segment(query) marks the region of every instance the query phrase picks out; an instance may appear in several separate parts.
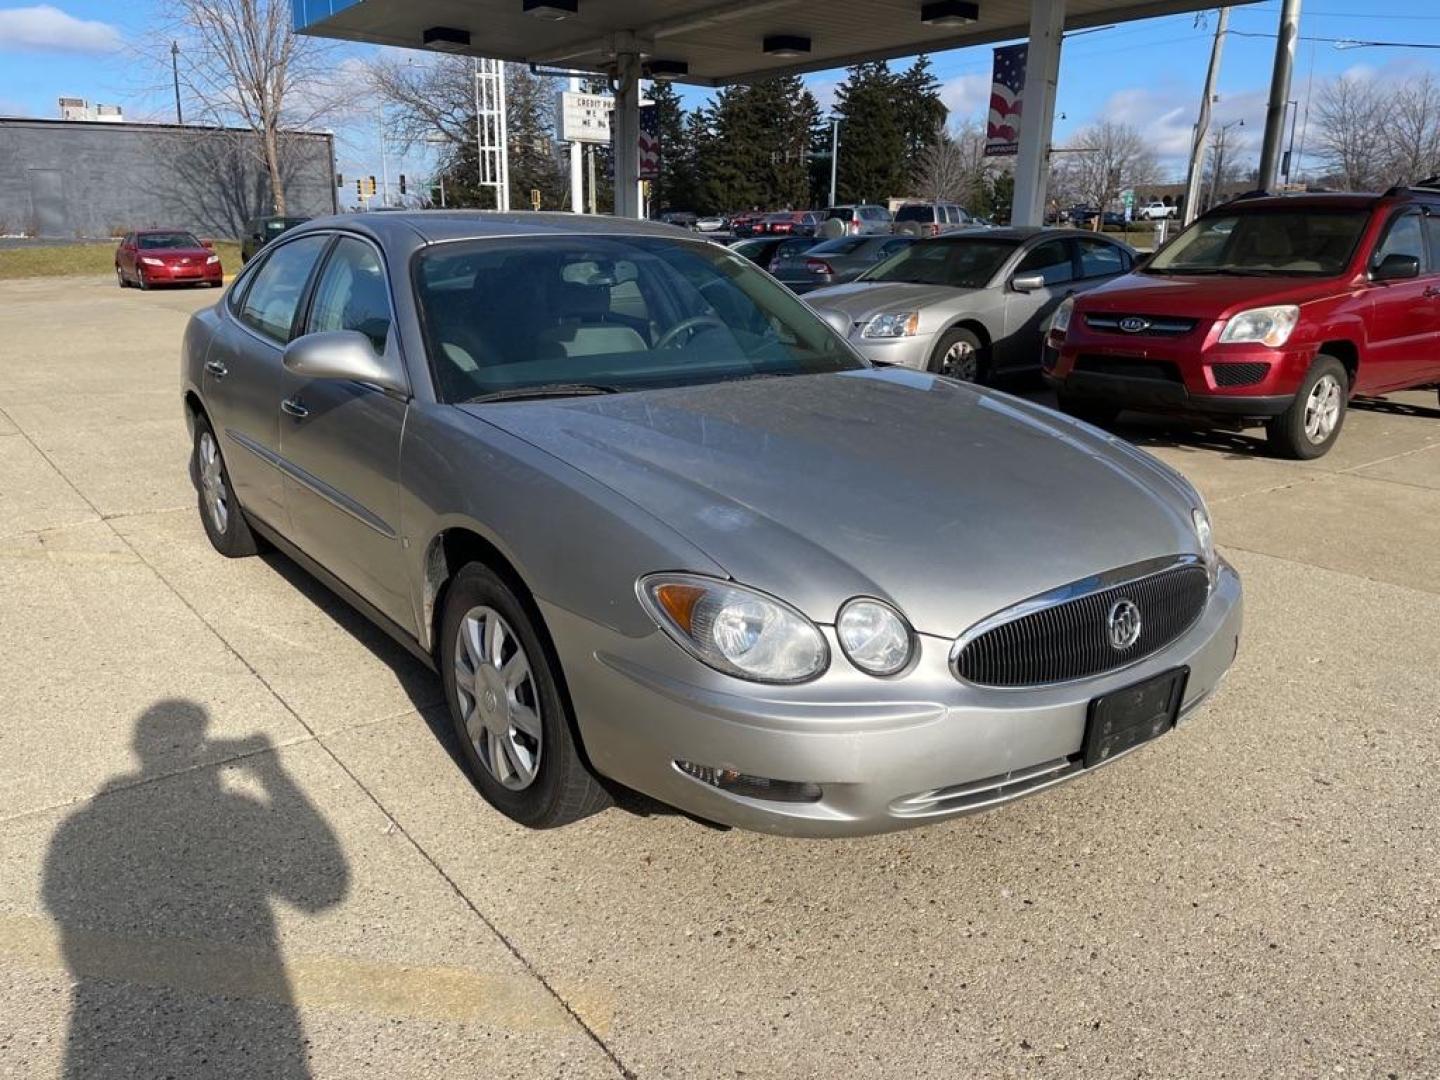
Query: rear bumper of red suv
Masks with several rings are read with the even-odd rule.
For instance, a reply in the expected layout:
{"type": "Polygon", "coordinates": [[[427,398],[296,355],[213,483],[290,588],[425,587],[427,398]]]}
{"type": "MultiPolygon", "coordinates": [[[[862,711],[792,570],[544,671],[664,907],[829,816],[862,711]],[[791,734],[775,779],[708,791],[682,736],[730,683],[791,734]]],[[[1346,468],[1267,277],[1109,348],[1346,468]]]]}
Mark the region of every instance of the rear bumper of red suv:
{"type": "Polygon", "coordinates": [[[1313,349],[1302,347],[1275,349],[1261,345],[1217,345],[1218,327],[1200,325],[1172,336],[1097,331],[1085,326],[1084,316],[1077,312],[1063,338],[1052,331],[1047,340],[1041,368],[1049,384],[1068,396],[1103,401],[1127,409],[1240,417],[1272,417],[1285,412],[1313,357],[1313,349]]]}

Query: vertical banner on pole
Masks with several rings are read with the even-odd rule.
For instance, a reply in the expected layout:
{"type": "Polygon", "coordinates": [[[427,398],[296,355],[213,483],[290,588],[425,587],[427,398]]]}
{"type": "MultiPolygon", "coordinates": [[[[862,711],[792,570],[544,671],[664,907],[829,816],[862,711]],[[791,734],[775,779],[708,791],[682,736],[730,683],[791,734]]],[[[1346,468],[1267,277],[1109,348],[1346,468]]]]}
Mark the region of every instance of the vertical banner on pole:
{"type": "Polygon", "coordinates": [[[1017,155],[1029,45],[1022,43],[995,49],[992,88],[987,124],[985,156],[1012,156],[1017,155]]]}
{"type": "Polygon", "coordinates": [[[640,106],[638,142],[639,160],[638,178],[642,180],[654,180],[659,178],[660,173],[661,147],[658,108],[654,103],[640,106]]]}

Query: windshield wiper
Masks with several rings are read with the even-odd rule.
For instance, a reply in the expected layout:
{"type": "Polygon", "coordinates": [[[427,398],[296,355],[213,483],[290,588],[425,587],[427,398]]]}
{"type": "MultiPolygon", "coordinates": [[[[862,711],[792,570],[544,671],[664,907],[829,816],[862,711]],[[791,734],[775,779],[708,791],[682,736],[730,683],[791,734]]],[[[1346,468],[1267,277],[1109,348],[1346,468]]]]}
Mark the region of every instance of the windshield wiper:
{"type": "Polygon", "coordinates": [[[560,397],[603,395],[621,393],[621,387],[602,384],[584,383],[557,383],[525,387],[515,387],[498,390],[465,399],[462,404],[479,403],[560,397]]]}

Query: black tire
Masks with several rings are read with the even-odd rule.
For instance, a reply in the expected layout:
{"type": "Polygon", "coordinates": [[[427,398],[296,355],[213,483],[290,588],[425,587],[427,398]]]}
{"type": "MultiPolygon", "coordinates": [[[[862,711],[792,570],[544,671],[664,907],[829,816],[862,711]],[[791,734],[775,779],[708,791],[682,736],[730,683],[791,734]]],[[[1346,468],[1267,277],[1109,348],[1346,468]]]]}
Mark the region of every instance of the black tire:
{"type": "Polygon", "coordinates": [[[474,784],[489,803],[512,820],[532,828],[551,828],[568,824],[607,808],[612,799],[583,760],[558,659],[537,616],[502,577],[481,563],[469,563],[456,574],[446,589],[439,641],[440,670],[455,735],[474,784]],[[542,735],[534,779],[519,791],[507,786],[489,772],[467,730],[455,672],[461,624],[467,614],[479,606],[496,611],[513,631],[528,660],[542,735]]]}
{"type": "Polygon", "coordinates": [[[1057,403],[1060,410],[1070,416],[1099,427],[1108,427],[1114,424],[1122,410],[1120,406],[1110,402],[1095,398],[1078,397],[1059,392],[1057,396],[1057,403]]]}
{"type": "Polygon", "coordinates": [[[124,289],[128,288],[129,284],[123,272],[119,266],[116,266],[116,272],[117,280],[119,288],[124,289]]]}
{"type": "Polygon", "coordinates": [[[967,382],[981,383],[988,373],[988,351],[979,337],[969,329],[953,328],[941,335],[928,361],[927,368],[931,373],[945,375],[967,382]],[[953,362],[947,361],[947,355],[958,345],[968,346],[969,361],[958,367],[953,362]]]}
{"type": "Polygon", "coordinates": [[[143,272],[137,272],[137,287],[142,291],[148,291],[151,287],[145,278],[143,272]]]}
{"type": "Polygon", "coordinates": [[[215,550],[228,558],[239,558],[255,555],[267,546],[252,532],[234,492],[217,438],[208,420],[201,414],[195,419],[191,464],[191,477],[197,491],[197,505],[205,532],[215,550]],[[209,491],[205,482],[205,469],[202,462],[205,452],[202,448],[207,437],[211,442],[218,466],[218,479],[223,488],[226,511],[222,523],[212,509],[209,491]]]}
{"type": "Polygon", "coordinates": [[[1312,364],[1286,411],[1268,421],[1266,427],[1268,444],[1273,453],[1282,457],[1299,460],[1313,460],[1327,453],[1339,437],[1347,411],[1349,391],[1349,377],[1340,359],[1321,353],[1312,364]],[[1322,380],[1332,380],[1330,385],[1338,388],[1334,419],[1327,433],[1317,440],[1307,430],[1306,421],[1312,395],[1322,380]]]}

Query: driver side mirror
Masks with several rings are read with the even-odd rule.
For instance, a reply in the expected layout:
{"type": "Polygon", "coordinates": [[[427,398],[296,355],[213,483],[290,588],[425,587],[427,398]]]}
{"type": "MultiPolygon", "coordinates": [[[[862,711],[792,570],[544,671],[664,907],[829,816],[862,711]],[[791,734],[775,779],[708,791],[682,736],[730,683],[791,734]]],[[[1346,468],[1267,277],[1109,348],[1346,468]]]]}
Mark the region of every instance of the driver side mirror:
{"type": "Polygon", "coordinates": [[[1046,287],[1046,282],[1042,274],[1028,274],[1012,277],[1011,284],[1015,291],[1025,293],[1037,291],[1046,287]]]}
{"type": "Polygon", "coordinates": [[[1411,279],[1418,277],[1420,273],[1420,260],[1415,256],[1396,253],[1391,253],[1384,258],[1379,265],[1371,270],[1371,280],[1378,282],[1384,282],[1411,279]]]}
{"type": "Polygon", "coordinates": [[[385,390],[408,396],[408,386],[388,368],[384,361],[376,352],[370,339],[359,331],[339,330],[307,334],[292,341],[283,351],[282,362],[286,369],[304,378],[349,380],[371,384],[385,390]]]}

